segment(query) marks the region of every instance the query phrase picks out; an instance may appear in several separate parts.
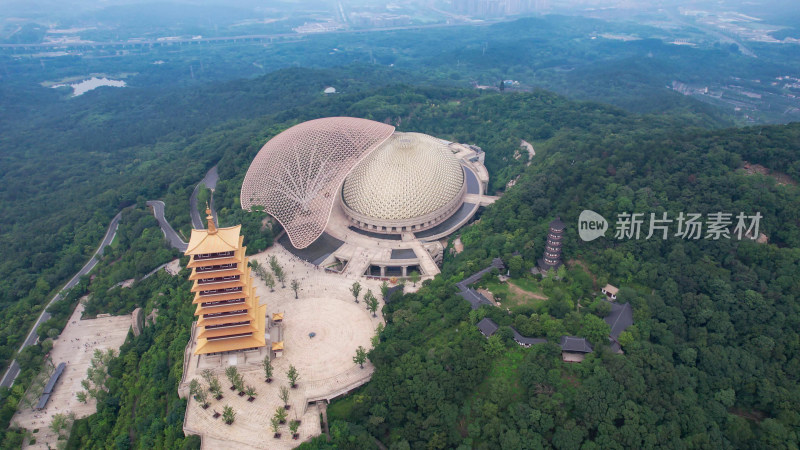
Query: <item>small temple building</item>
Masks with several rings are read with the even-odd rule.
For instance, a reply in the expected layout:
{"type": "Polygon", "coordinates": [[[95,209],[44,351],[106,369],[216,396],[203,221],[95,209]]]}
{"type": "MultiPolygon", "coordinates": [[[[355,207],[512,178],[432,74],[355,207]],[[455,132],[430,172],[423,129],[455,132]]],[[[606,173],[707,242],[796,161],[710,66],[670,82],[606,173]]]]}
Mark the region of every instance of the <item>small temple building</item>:
{"type": "Polygon", "coordinates": [[[241,225],[223,228],[216,228],[210,209],[206,208],[208,229],[204,230],[193,229],[185,254],[191,256],[188,266],[192,271],[189,279],[194,282],[191,291],[194,295],[197,335],[196,355],[219,353],[260,348],[265,346],[265,327],[266,305],[259,305],[259,300],[252,285],[251,273],[240,233],[241,225]]]}
{"type": "Polygon", "coordinates": [[[556,269],[563,264],[561,258],[563,235],[566,224],[557,216],[554,220],[550,222],[546,245],[542,258],[538,260],[538,265],[541,270],[545,272],[551,269],[556,269]]]}

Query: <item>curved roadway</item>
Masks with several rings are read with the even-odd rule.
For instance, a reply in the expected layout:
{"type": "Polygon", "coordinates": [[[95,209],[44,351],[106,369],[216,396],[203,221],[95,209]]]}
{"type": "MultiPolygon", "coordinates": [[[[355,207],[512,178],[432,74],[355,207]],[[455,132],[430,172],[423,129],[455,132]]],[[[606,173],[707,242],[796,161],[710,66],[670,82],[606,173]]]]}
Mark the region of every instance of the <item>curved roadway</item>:
{"type": "Polygon", "coordinates": [[[161,229],[169,243],[173,247],[184,253],[188,247],[188,243],[184,242],[167,221],[164,216],[164,211],[165,205],[163,201],[155,200],[155,201],[146,201],[147,206],[152,207],[154,216],[158,222],[161,229]]]}
{"type": "Polygon", "coordinates": [[[190,198],[190,212],[193,229],[204,229],[206,228],[198,209],[197,198],[198,190],[201,185],[205,185],[208,189],[212,190],[212,194],[210,197],[210,209],[212,210],[212,214],[216,223],[219,224],[216,212],[214,206],[213,192],[219,179],[216,165],[210,169],[202,180],[195,187],[190,198]]]}
{"type": "MultiPolygon", "coordinates": [[[[63,298],[63,294],[77,284],[82,276],[87,275],[96,265],[105,248],[112,242],[116,235],[121,217],[121,210],[112,220],[100,245],[91,258],[55,296],[46,305],[18,350],[18,354],[28,346],[33,345],[39,340],[36,331],[40,325],[50,319],[51,315],[46,311],[50,306],[63,298]]],[[[146,202],[147,206],[152,207],[154,215],[170,246],[182,252],[186,251],[188,244],[183,241],[164,217],[165,202],[158,200],[146,202]]],[[[218,178],[216,166],[213,166],[196,187],[190,199],[192,218],[194,224],[196,215],[199,222],[200,219],[197,207],[197,189],[200,184],[204,184],[210,189],[215,189],[218,178]]],[[[15,358],[9,366],[0,382],[0,386],[10,388],[19,374],[20,367],[15,358]]],[[[216,213],[213,207],[213,196],[212,198],[212,213],[216,219],[216,213]]],[[[204,229],[201,221],[199,225],[194,228],[204,229]]]]}
{"type": "MultiPolygon", "coordinates": [[[[34,344],[39,340],[36,331],[40,325],[50,319],[52,315],[46,311],[51,305],[63,298],[63,294],[77,284],[82,276],[87,275],[96,265],[106,246],[110,244],[116,235],[122,212],[119,212],[112,220],[108,228],[105,236],[97,250],[90,259],[56,295],[46,304],[34,325],[18,350],[18,353],[22,351],[27,347],[34,344]]],[[[0,386],[10,388],[21,370],[15,358],[7,370],[0,382],[0,386]]]]}

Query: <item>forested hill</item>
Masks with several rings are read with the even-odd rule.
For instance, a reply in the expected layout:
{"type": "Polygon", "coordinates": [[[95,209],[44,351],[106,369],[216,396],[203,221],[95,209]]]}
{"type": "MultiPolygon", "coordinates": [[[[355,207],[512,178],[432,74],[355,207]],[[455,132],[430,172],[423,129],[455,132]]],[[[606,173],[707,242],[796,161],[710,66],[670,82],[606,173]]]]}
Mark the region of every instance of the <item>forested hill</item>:
{"type": "MultiPolygon", "coordinates": [[[[317,117],[344,115],[370,118],[450,140],[479,145],[486,151],[492,191],[505,195],[460,235],[467,249],[456,257],[448,254],[441,276],[383,310],[388,324],[370,357],[377,367],[373,381],[333,413],[333,446],[355,448],[374,447],[374,438],[398,448],[540,448],[642,448],[647,446],[793,448],[800,423],[799,358],[800,234],[800,124],[719,130],[697,129],[697,115],[637,115],[596,103],[574,102],[549,92],[502,93],[397,84],[374,88],[353,74],[361,89],[323,98],[317,87],[305,89],[303,69],[277,73],[271,84],[262,80],[237,82],[238,96],[215,92],[220,103],[205,103],[210,118],[181,125],[180,107],[203,109],[203,96],[185,102],[135,103],[150,114],[109,103],[86,112],[75,111],[58,126],[41,132],[42,148],[31,150],[36,137],[30,127],[2,139],[26,143],[2,155],[7,172],[2,185],[3,254],[16,255],[2,263],[2,287],[15,295],[4,299],[2,336],[8,353],[49,289],[71,272],[96,245],[108,219],[122,206],[159,196],[174,205],[170,219],[188,221],[188,195],[207,168],[217,162],[222,180],[216,193],[222,222],[239,213],[237,194],[248,164],[266,140],[292,124],[317,117]],[[622,212],[661,213],[760,212],[768,244],[731,240],[617,240],[610,237],[583,244],[576,235],[577,216],[584,209],[593,209],[612,221],[622,212]],[[560,280],[544,279],[549,300],[503,312],[495,307],[470,314],[468,304],[454,294],[454,282],[498,256],[508,261],[515,278],[535,283],[525,274],[542,252],[547,223],[557,214],[568,223],[564,255],[572,267],[560,280]],[[502,325],[512,324],[529,334],[556,338],[563,334],[590,336],[597,350],[581,365],[563,365],[556,347],[548,344],[524,350],[505,337],[487,342],[473,327],[480,315],[489,315],[502,325]],[[635,306],[635,324],[624,340],[625,356],[604,351],[603,327],[592,291],[605,281],[622,286],[621,298],[635,306]],[[93,136],[99,150],[47,141],[60,133],[74,140],[73,127],[96,132],[130,133],[132,146],[118,149],[93,136]],[[745,161],[783,173],[780,185],[773,177],[742,171],[745,161]],[[519,154],[521,138],[535,145],[536,153],[529,167],[519,154]],[[267,96],[277,99],[256,107],[246,101],[267,96]],[[147,136],[150,126],[162,126],[159,136],[147,136]]],[[[113,401],[136,398],[133,393],[164,390],[163,377],[122,383],[123,371],[112,373],[113,398],[95,418],[82,423],[79,442],[134,447],[175,440],[181,407],[168,384],[171,408],[151,407],[147,419],[113,401]],[[147,429],[127,425],[145,420],[147,429]]],[[[157,333],[128,346],[131,369],[146,357],[145,367],[163,373],[176,362],[159,359],[182,347],[188,337],[174,325],[189,320],[186,311],[162,318],[157,333]]],[[[177,283],[160,304],[185,298],[187,286],[177,283]]],[[[138,301],[154,305],[151,296],[125,299],[126,309],[138,301]]]]}
{"type": "Polygon", "coordinates": [[[21,91],[30,97],[20,97],[8,87],[1,87],[3,100],[0,104],[0,254],[5,256],[0,264],[0,368],[4,368],[47,299],[81,267],[97,247],[112,217],[122,208],[133,204],[138,199],[157,199],[173,194],[167,203],[167,213],[177,226],[189,223],[188,198],[193,187],[223,154],[246,147],[250,138],[271,121],[262,117],[303,104],[328,101],[320,94],[325,86],[335,83],[345,94],[414,78],[401,72],[372,67],[353,67],[337,70],[287,69],[257,79],[218,83],[199,88],[167,89],[139,87],[93,91],[68,101],[52,90],[21,91]]]}

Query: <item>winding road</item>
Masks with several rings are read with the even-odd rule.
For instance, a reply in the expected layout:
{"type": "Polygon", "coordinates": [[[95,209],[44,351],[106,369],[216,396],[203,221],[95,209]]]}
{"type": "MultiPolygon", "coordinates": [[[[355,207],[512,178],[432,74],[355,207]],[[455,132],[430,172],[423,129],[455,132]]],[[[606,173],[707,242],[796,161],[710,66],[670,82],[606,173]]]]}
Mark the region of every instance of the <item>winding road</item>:
{"type": "Polygon", "coordinates": [[[169,243],[172,247],[184,253],[188,247],[188,244],[180,238],[180,237],[167,221],[164,216],[164,211],[165,205],[163,201],[160,200],[146,201],[147,206],[152,207],[154,216],[158,222],[161,229],[169,243]]]}
{"type": "MultiPolygon", "coordinates": [[[[81,277],[88,274],[98,263],[106,246],[112,242],[116,235],[121,217],[121,210],[112,220],[103,239],[98,248],[90,259],[50,301],[44,308],[20,347],[17,353],[22,352],[26,347],[38,343],[38,335],[36,331],[39,326],[51,318],[51,314],[46,311],[54,303],[62,299],[64,294],[78,283],[81,277]]],[[[188,244],[184,242],[164,217],[165,203],[160,200],[146,201],[146,205],[153,208],[153,213],[170,246],[182,252],[186,251],[188,244]]],[[[200,222],[196,196],[200,184],[204,184],[210,189],[215,189],[218,179],[217,169],[214,165],[196,187],[190,199],[192,221],[195,228],[200,229],[204,228],[202,221],[198,227],[195,223],[195,215],[200,222]]],[[[9,366],[0,382],[0,386],[10,388],[13,384],[20,372],[20,367],[15,358],[9,366]]],[[[216,222],[216,212],[213,206],[213,195],[210,206],[216,222]]]]}
{"type": "MultiPolygon", "coordinates": [[[[18,350],[18,353],[22,351],[27,347],[35,344],[38,340],[38,335],[36,332],[39,326],[51,318],[51,314],[47,312],[47,309],[56,302],[62,299],[64,294],[78,283],[81,277],[88,274],[96,265],[105,248],[112,242],[116,235],[122,212],[119,212],[112,220],[108,228],[105,236],[98,248],[90,259],[73,277],[47,304],[43,309],[36,322],[18,350]]],[[[0,382],[0,386],[10,388],[13,384],[20,371],[19,363],[14,359],[7,370],[0,382]]]]}
{"type": "Polygon", "coordinates": [[[205,185],[208,189],[212,190],[212,194],[210,198],[210,208],[215,221],[217,224],[219,223],[214,205],[213,192],[219,179],[216,165],[210,169],[202,180],[196,186],[190,198],[190,211],[193,229],[205,229],[205,225],[200,215],[198,208],[197,199],[198,191],[201,185],[205,185]]]}

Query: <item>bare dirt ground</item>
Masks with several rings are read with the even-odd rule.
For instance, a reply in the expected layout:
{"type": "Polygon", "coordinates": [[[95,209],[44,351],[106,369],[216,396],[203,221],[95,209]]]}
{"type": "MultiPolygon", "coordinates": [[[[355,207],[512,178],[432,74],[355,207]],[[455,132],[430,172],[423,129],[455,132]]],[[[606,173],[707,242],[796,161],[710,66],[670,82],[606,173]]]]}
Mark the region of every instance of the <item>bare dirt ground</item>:
{"type": "Polygon", "coordinates": [[[789,185],[796,186],[797,182],[789,176],[783,173],[771,170],[759,164],[752,164],[745,161],[742,170],[744,170],[747,175],[759,174],[770,177],[776,180],[777,184],[782,185],[789,185]]]}
{"type": "Polygon", "coordinates": [[[534,293],[524,290],[510,281],[507,282],[509,288],[509,292],[517,296],[526,299],[548,300],[548,297],[537,293],[534,293]]]}

